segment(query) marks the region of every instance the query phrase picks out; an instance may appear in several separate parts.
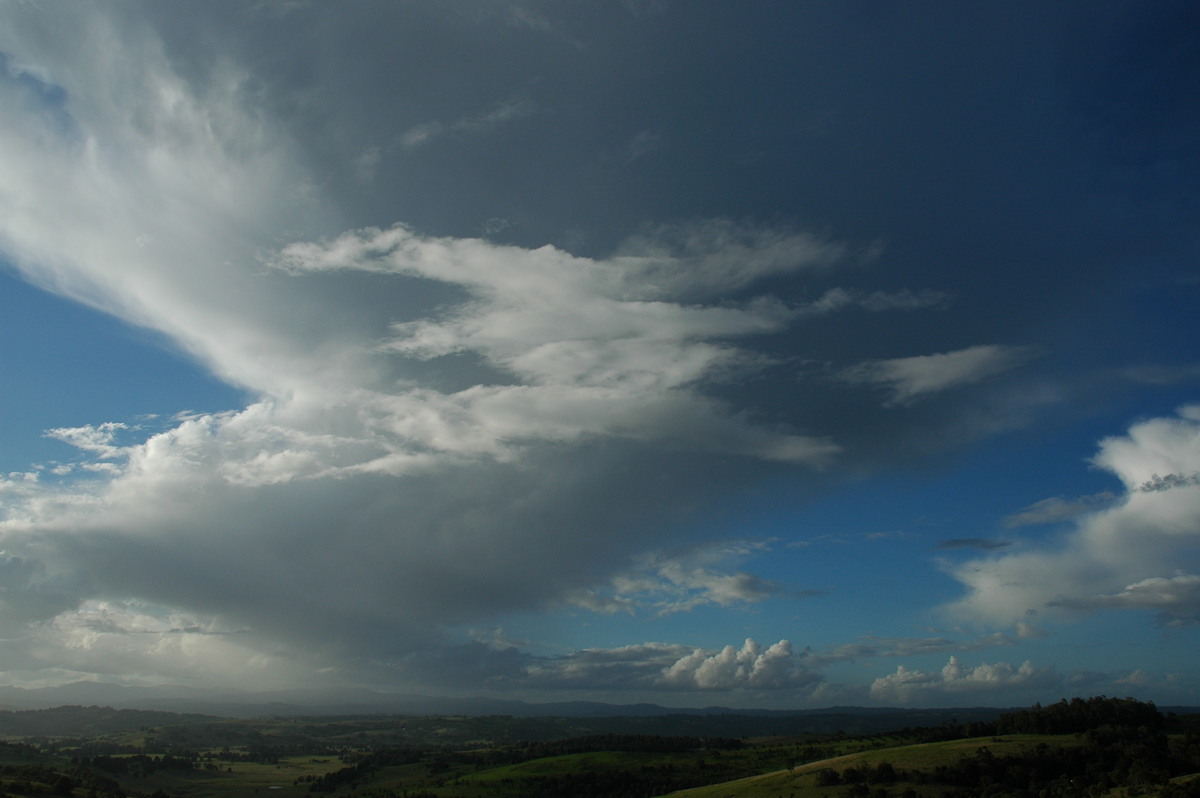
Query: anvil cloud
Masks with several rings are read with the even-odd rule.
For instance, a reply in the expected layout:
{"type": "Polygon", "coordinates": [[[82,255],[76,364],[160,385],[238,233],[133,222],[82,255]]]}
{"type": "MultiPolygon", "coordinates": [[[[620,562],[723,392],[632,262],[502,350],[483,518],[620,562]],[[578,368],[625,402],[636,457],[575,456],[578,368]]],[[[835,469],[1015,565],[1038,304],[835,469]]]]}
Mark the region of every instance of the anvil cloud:
{"type": "Polygon", "coordinates": [[[0,682],[33,686],[80,679],[214,689],[366,685],[388,690],[748,704],[1021,702],[1137,682],[1151,699],[1184,702],[1200,694],[1189,651],[1199,625],[1200,441],[1194,339],[1196,224],[1178,210],[1195,199],[1194,110],[1171,90],[1199,71],[1179,40],[1187,5],[1013,6],[1005,19],[951,5],[914,9],[638,4],[513,3],[365,4],[345,9],[293,3],[85,6],[7,3],[0,39],[0,260],[11,296],[4,345],[14,356],[5,396],[0,518],[0,682]],[[1078,639],[1121,634],[1101,656],[1079,660],[1078,639]],[[1121,75],[1158,75],[1152,109],[1121,75]],[[184,401],[165,374],[188,375],[184,401]],[[1156,657],[1126,653],[1157,639],[1156,657]]]}

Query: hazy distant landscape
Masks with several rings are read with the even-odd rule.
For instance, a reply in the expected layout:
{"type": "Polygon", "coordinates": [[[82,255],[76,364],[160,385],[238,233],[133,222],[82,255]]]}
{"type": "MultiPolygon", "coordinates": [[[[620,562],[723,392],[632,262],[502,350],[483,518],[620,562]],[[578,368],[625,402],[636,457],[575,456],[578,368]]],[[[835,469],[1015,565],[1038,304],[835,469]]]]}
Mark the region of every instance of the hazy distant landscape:
{"type": "Polygon", "coordinates": [[[487,715],[588,717],[733,714],[751,716],[897,716],[935,718],[940,722],[968,712],[974,717],[991,717],[1001,710],[992,708],[946,709],[856,708],[800,710],[712,706],[701,708],[666,707],[655,704],[616,704],[588,701],[534,703],[483,697],[459,698],[382,693],[362,688],[330,690],[302,689],[279,691],[233,693],[207,690],[182,690],[176,687],[142,688],[91,682],[79,682],[55,687],[30,689],[0,686],[0,709],[42,709],[68,705],[92,706],[240,717],[260,717],[274,715],[380,714],[437,715],[487,715]]]}
{"type": "Polygon", "coordinates": [[[807,796],[811,798],[1031,798],[1124,798],[1137,795],[1183,798],[1200,794],[1200,710],[1165,711],[1136,700],[1098,697],[1020,709],[878,710],[855,708],[753,715],[724,712],[593,717],[482,715],[281,715],[239,719],[93,706],[0,711],[0,792],[6,795],[107,798],[252,796],[262,792],[376,798],[567,798],[653,798],[657,796],[807,796]]]}

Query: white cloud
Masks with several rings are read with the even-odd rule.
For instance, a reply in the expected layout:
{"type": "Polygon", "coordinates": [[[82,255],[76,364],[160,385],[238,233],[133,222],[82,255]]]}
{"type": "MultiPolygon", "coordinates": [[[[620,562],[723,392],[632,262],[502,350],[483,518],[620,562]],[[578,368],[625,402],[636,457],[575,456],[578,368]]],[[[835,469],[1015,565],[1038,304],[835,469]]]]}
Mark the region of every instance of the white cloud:
{"type": "MultiPolygon", "coordinates": [[[[21,36],[0,31],[0,50],[15,53],[46,90],[31,98],[19,82],[0,80],[0,104],[15,120],[0,126],[0,238],[6,258],[34,282],[161,333],[252,399],[242,409],[186,416],[154,434],[111,423],[50,432],[80,450],[80,463],[2,482],[6,629],[41,623],[43,668],[56,663],[51,638],[74,641],[72,669],[103,668],[118,639],[80,637],[90,601],[119,600],[212,618],[230,628],[254,630],[253,637],[186,643],[187,648],[225,646],[211,656],[232,663],[248,648],[295,653],[334,642],[347,657],[398,662],[454,625],[485,622],[504,610],[539,607],[619,571],[630,548],[654,539],[674,501],[706,491],[677,463],[718,455],[818,466],[839,451],[835,442],[754,417],[709,395],[711,383],[770,363],[739,342],[785,329],[803,312],[772,298],[727,298],[763,277],[829,268],[844,248],[810,235],[719,221],[650,230],[611,259],[582,258],[552,247],[529,249],[469,239],[420,235],[402,226],[322,237],[339,216],[322,204],[292,140],[254,101],[250,77],[229,62],[184,74],[142,22],[92,8],[61,21],[51,34],[33,9],[21,36]],[[424,363],[441,358],[443,385],[422,378],[424,363]]],[[[658,576],[684,601],[731,605],[769,596],[777,587],[748,574],[664,563],[658,576]]],[[[449,125],[471,133],[529,112],[518,102],[449,125]]],[[[155,659],[162,673],[182,668],[180,655],[155,659]]],[[[163,646],[185,645],[164,631],[163,646]]]]}
{"type": "Polygon", "coordinates": [[[579,590],[567,596],[567,602],[590,610],[609,614],[619,612],[633,613],[642,608],[654,609],[659,615],[691,610],[704,605],[727,607],[760,602],[775,597],[807,595],[741,570],[730,572],[727,568],[730,563],[770,551],[770,543],[765,541],[727,541],[702,544],[671,552],[652,552],[639,557],[634,567],[616,574],[608,588],[579,590]]]}
{"type": "Polygon", "coordinates": [[[719,692],[811,689],[820,683],[821,676],[805,667],[806,653],[796,654],[786,639],[765,648],[748,638],[740,647],[728,646],[717,650],[654,642],[603,649],[586,649],[555,657],[534,657],[510,647],[499,649],[481,643],[414,655],[411,662],[415,669],[428,670],[435,681],[439,676],[433,671],[458,672],[448,680],[462,684],[461,673],[472,672],[479,686],[508,689],[535,686],[546,689],[600,690],[630,694],[656,692],[719,692]]]}
{"type": "Polygon", "coordinates": [[[1079,608],[1108,608],[1157,610],[1166,625],[1180,625],[1200,623],[1200,574],[1178,573],[1169,577],[1150,577],[1128,585],[1118,593],[1060,600],[1059,605],[1079,608]]]}
{"type": "Polygon", "coordinates": [[[924,396],[987,380],[1013,368],[1025,361],[1031,354],[1029,348],[993,345],[981,345],[944,353],[864,362],[843,371],[840,376],[850,383],[876,384],[886,387],[890,392],[889,404],[907,404],[924,396]]]}
{"type": "Polygon", "coordinates": [[[1200,598],[1194,574],[1200,573],[1200,487],[1189,477],[1200,471],[1200,408],[1183,407],[1176,418],[1152,418],[1133,425],[1127,435],[1103,440],[1094,462],[1119,478],[1127,490],[1112,506],[1076,518],[1074,528],[1056,549],[1026,550],[946,567],[969,590],[967,595],[949,608],[954,614],[988,622],[1008,623],[1034,616],[1061,616],[1086,610],[1111,609],[1156,609],[1162,622],[1172,624],[1195,622],[1200,616],[1200,598]]]}
{"type": "MultiPolygon", "coordinates": [[[[478,385],[449,396],[415,391],[402,396],[378,397],[373,406],[392,420],[386,423],[398,433],[439,449],[499,454],[507,442],[539,438],[566,442],[597,433],[640,438],[673,438],[688,445],[773,459],[819,462],[838,450],[831,442],[750,426],[692,389],[695,384],[731,368],[754,368],[757,358],[724,342],[730,338],[780,331],[793,314],[780,303],[760,299],[738,305],[687,305],[663,299],[669,258],[658,256],[651,271],[644,260],[622,257],[603,262],[574,256],[550,246],[531,251],[481,240],[425,237],[399,226],[348,233],[328,242],[286,246],[271,263],[292,274],[352,270],[436,280],[462,286],[472,297],[441,317],[393,324],[391,338],[378,344],[381,351],[424,361],[471,352],[511,377],[518,384],[478,385]]],[[[742,243],[730,251],[708,253],[710,279],[719,286],[730,279],[747,247],[742,243]]],[[[796,238],[789,263],[796,269],[812,257],[808,239],[796,238]]],[[[771,239],[772,259],[783,258],[781,240],[771,239]]],[[[703,287],[705,274],[695,274],[693,284],[703,287]]]]}
{"type": "MultiPolygon", "coordinates": [[[[698,505],[757,461],[819,467],[840,455],[839,442],[796,425],[800,412],[758,413],[718,394],[728,381],[779,366],[756,341],[842,310],[888,311],[941,306],[947,297],[932,291],[873,292],[828,286],[832,270],[853,257],[847,245],[808,232],[718,219],[645,228],[606,258],[418,232],[408,227],[351,229],[265,96],[274,88],[229,60],[172,53],[132,8],[88,6],[52,19],[32,5],[17,4],[0,30],[0,50],[12,55],[0,80],[0,238],[4,258],[32,282],[159,333],[249,398],[244,408],[182,417],[152,434],[117,421],[48,433],[80,450],[79,462],[13,474],[0,481],[4,516],[0,523],[0,629],[24,641],[20,669],[221,682],[273,665],[261,683],[309,680],[349,665],[465,680],[485,671],[509,682],[625,683],[698,690],[805,686],[817,678],[786,641],[713,650],[659,643],[544,660],[479,643],[480,662],[446,651],[444,630],[494,622],[499,613],[545,607],[568,598],[599,610],[735,607],[795,592],[729,564],[740,555],[725,546],[655,554],[629,568],[628,552],[666,546],[677,508],[698,505]],[[756,294],[773,280],[824,279],[811,296],[756,294]]],[[[883,385],[901,402],[996,375],[1022,359],[1023,349],[978,346],[964,351],[861,365],[859,380],[883,385]]],[[[444,138],[479,136],[534,112],[533,102],[517,99],[409,128],[388,146],[415,150],[444,138]]],[[[362,144],[385,136],[356,138],[341,168],[373,187],[387,150],[362,144]]],[[[1104,590],[1110,598],[1131,590],[1149,607],[1144,581],[1164,574],[1140,571],[1104,590]]],[[[513,5],[513,24],[561,34],[555,24],[513,5]]],[[[1136,484],[1196,472],[1157,462],[1136,484]]],[[[630,142],[630,155],[648,154],[659,141],[651,129],[630,142]]],[[[1192,487],[1144,493],[1148,501],[1175,501],[1192,487]]]]}
{"type": "Polygon", "coordinates": [[[782,640],[764,649],[752,639],[747,639],[740,649],[730,645],[717,652],[698,649],[679,659],[662,672],[661,680],[666,686],[686,689],[723,690],[738,688],[792,688],[813,685],[821,677],[802,666],[802,659],[793,652],[790,642],[782,640]]]}
{"type": "Polygon", "coordinates": [[[225,627],[218,619],[176,610],[167,610],[133,601],[93,600],[82,603],[75,611],[61,614],[49,623],[33,625],[14,632],[5,642],[5,667],[0,676],[8,683],[38,686],[37,678],[53,673],[56,682],[99,679],[122,684],[154,685],[165,684],[238,684],[244,689],[276,689],[299,683],[313,683],[320,679],[319,670],[325,660],[319,652],[286,652],[262,647],[262,640],[239,629],[225,627]]]}
{"type": "Polygon", "coordinates": [[[870,687],[871,698],[881,702],[905,705],[939,705],[948,700],[972,701],[974,697],[985,695],[989,701],[1002,700],[1005,695],[1019,694],[1023,691],[1052,686],[1059,680],[1053,668],[1040,669],[1027,661],[1017,667],[1002,662],[992,664],[982,663],[972,668],[964,667],[957,657],[951,656],[946,666],[939,671],[925,672],[899,666],[895,673],[876,679],[870,687]]]}

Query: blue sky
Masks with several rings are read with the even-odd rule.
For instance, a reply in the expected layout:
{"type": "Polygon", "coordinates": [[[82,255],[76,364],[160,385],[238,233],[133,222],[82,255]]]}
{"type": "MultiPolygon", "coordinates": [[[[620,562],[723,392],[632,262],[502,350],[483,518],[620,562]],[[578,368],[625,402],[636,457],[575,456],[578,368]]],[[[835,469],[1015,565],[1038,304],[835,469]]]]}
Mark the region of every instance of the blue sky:
{"type": "Polygon", "coordinates": [[[0,55],[0,683],[32,687],[83,680],[213,690],[349,686],[431,694],[658,702],[671,706],[1016,705],[1080,694],[1133,695],[1167,704],[1200,704],[1200,363],[1196,356],[1200,61],[1192,43],[1198,12],[1192,3],[759,3],[508,0],[490,3],[204,3],[91,5],[6,3],[0,55]]]}

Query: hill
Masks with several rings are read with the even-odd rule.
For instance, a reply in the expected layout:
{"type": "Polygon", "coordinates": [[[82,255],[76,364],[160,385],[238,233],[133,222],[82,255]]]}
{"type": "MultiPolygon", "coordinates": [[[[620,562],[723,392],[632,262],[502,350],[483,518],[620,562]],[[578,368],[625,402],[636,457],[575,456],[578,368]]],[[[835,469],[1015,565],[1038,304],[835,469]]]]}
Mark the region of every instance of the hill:
{"type": "Polygon", "coordinates": [[[1119,798],[1162,793],[1162,798],[1198,798],[1200,781],[1188,778],[1200,770],[1200,717],[1174,717],[1140,701],[1096,697],[1002,713],[989,719],[943,720],[931,725],[912,724],[923,712],[840,711],[831,715],[684,715],[576,718],[558,717],[373,715],[239,719],[79,706],[1,714],[0,795],[94,797],[261,798],[261,793],[368,798],[651,798],[655,796],[784,796],[814,798],[1119,798]],[[832,720],[897,721],[889,732],[785,731],[799,724],[832,720]]]}

